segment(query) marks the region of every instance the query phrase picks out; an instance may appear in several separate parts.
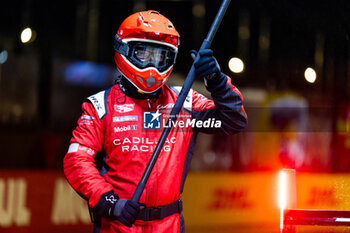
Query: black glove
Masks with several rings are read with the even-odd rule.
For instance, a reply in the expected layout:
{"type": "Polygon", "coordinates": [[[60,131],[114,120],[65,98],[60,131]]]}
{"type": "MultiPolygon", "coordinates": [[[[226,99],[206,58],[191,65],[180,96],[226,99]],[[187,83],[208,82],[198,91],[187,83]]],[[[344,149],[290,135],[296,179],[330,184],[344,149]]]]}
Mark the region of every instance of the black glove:
{"type": "MultiPolygon", "coordinates": [[[[207,80],[213,80],[217,79],[221,77],[221,70],[219,65],[217,61],[213,55],[213,51],[210,49],[199,50],[201,51],[198,54],[199,55],[199,59],[198,60],[194,62],[195,73],[197,77],[203,78],[207,80]]],[[[198,56],[197,55],[197,51],[193,50],[191,52],[192,57],[198,56]]]]}
{"type": "Polygon", "coordinates": [[[119,199],[118,195],[117,195],[112,192],[109,192],[103,195],[102,195],[99,201],[95,206],[93,210],[97,215],[111,218],[113,220],[118,220],[123,224],[128,227],[132,227],[132,225],[135,221],[142,205],[140,203],[127,199],[119,199]]]}
{"type": "Polygon", "coordinates": [[[137,217],[140,210],[141,205],[137,202],[127,199],[119,199],[116,203],[113,212],[113,217],[119,221],[123,224],[128,227],[131,227],[132,225],[135,221],[137,217]]]}

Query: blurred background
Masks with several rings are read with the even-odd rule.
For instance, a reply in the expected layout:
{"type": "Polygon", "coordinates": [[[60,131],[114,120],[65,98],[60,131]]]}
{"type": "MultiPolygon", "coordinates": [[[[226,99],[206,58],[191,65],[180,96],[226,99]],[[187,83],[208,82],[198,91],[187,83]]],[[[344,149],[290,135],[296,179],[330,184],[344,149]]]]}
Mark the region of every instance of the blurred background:
{"type": "MultiPolygon", "coordinates": [[[[350,40],[350,2],[345,0],[300,1],[296,0],[233,0],[211,46],[223,72],[232,77],[232,82],[243,94],[245,107],[249,118],[249,124],[245,132],[233,136],[199,135],[191,167],[190,182],[194,182],[199,174],[199,183],[209,179],[200,174],[224,174],[223,183],[239,183],[240,177],[253,174],[273,174],[281,168],[292,168],[303,173],[323,173],[331,175],[346,174],[350,168],[350,40]]],[[[56,176],[62,175],[62,161],[68,147],[72,131],[80,114],[80,107],[85,98],[114,83],[116,72],[114,61],[113,40],[120,23],[133,12],[152,9],[160,12],[172,21],[181,37],[178,58],[169,85],[181,85],[192,63],[190,49],[198,49],[207,32],[222,1],[198,0],[53,0],[49,1],[35,0],[5,0],[0,3],[0,143],[1,147],[0,172],[0,216],[9,216],[10,191],[12,186],[15,194],[22,188],[29,191],[30,183],[47,176],[48,184],[55,182],[56,176]],[[19,182],[23,178],[26,184],[19,182]]],[[[227,198],[235,203],[223,207],[225,211],[232,211],[230,219],[237,218],[237,208],[248,209],[253,206],[241,201],[251,193],[250,187],[260,180],[253,179],[246,189],[223,190],[214,188],[208,192],[227,203],[227,198]]],[[[308,186],[312,195],[326,208],[345,208],[349,202],[327,202],[327,196],[340,191],[329,185],[332,191],[317,191],[308,186]]],[[[197,80],[192,88],[210,97],[201,80],[197,80]]],[[[0,219],[0,227],[19,226],[17,221],[2,224],[0,219]]],[[[189,190],[188,199],[192,198],[189,190]]]]}

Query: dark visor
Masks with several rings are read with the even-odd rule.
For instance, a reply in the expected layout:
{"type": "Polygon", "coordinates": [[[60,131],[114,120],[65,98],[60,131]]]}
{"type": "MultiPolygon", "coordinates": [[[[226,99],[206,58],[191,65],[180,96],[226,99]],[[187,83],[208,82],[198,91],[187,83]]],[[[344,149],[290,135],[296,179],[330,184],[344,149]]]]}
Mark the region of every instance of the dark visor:
{"type": "Polygon", "coordinates": [[[154,43],[140,42],[134,42],[132,41],[128,43],[129,49],[128,60],[138,68],[143,69],[149,67],[154,67],[160,71],[158,72],[162,72],[166,70],[170,67],[175,63],[176,54],[176,50],[168,46],[154,43]]]}

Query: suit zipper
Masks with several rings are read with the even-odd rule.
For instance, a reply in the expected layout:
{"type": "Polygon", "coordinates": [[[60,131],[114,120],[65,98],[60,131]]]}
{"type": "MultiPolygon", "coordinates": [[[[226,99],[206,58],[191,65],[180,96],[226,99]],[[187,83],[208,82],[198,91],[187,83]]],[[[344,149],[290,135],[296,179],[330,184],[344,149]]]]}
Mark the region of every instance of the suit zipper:
{"type": "Polygon", "coordinates": [[[152,107],[150,100],[151,99],[147,99],[148,106],[150,111],[151,111],[152,107]]]}

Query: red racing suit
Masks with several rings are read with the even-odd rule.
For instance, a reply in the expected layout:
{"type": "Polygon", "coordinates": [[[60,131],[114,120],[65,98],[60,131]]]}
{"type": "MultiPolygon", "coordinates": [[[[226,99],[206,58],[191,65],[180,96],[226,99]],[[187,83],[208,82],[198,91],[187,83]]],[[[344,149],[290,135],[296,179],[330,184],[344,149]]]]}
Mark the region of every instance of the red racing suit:
{"type": "MultiPolygon", "coordinates": [[[[180,89],[163,85],[159,99],[136,99],[126,96],[121,90],[118,83],[111,87],[87,98],[87,101],[82,104],[82,114],[74,131],[70,147],[64,159],[64,173],[71,186],[80,194],[88,200],[89,207],[93,208],[103,194],[112,191],[123,199],[131,199],[134,191],[141,178],[159,138],[163,127],[168,127],[165,122],[177,98],[180,89]],[[97,166],[97,158],[101,158],[102,166],[97,166]],[[96,156],[97,152],[103,152],[101,156],[96,156]]],[[[243,107],[241,94],[236,87],[232,85],[230,77],[225,77],[219,81],[208,83],[207,88],[211,93],[213,100],[210,100],[193,90],[191,90],[176,121],[185,123],[176,123],[168,136],[140,199],[147,207],[154,207],[167,205],[179,199],[182,191],[192,155],[195,138],[198,132],[214,133],[219,131],[229,134],[243,130],[247,122],[247,118],[243,107]]],[[[184,232],[184,224],[182,215],[177,213],[160,220],[148,221],[137,220],[131,229],[118,222],[103,218],[97,232],[184,232]]]]}

